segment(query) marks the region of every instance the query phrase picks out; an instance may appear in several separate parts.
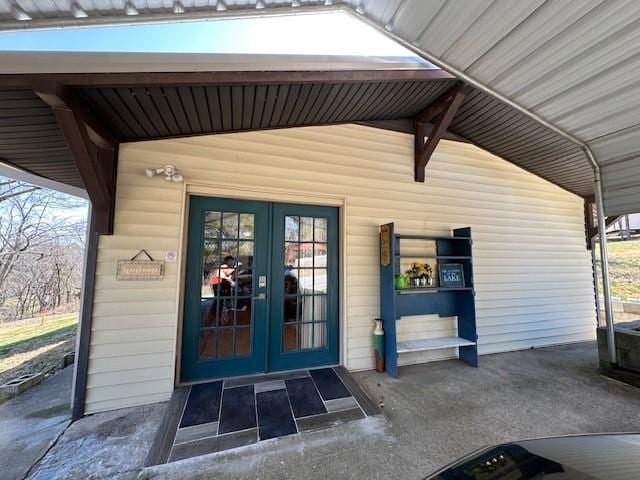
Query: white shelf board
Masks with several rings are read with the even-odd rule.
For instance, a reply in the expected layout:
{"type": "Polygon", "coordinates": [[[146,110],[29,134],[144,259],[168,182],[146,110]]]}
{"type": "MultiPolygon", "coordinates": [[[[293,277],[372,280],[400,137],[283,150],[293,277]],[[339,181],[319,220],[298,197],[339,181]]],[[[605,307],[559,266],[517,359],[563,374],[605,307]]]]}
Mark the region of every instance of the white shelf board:
{"type": "Polygon", "coordinates": [[[475,342],[465,339],[457,337],[442,337],[440,338],[434,338],[414,340],[399,342],[397,342],[397,353],[403,353],[414,352],[431,350],[464,346],[471,346],[476,344],[475,342]]]}

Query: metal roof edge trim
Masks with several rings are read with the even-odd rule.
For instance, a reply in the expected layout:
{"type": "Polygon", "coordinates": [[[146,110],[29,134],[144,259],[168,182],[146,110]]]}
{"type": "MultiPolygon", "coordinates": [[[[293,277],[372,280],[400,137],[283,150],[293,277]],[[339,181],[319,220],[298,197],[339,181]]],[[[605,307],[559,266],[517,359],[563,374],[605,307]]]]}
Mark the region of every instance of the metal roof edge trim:
{"type": "Polygon", "coordinates": [[[306,71],[391,70],[440,71],[440,69],[421,57],[399,56],[373,56],[364,58],[357,56],[327,55],[246,54],[158,53],[102,52],[58,52],[30,51],[1,51],[0,56],[0,74],[82,73],[129,73],[142,71],[152,73],[175,72],[246,71],[306,71]]]}

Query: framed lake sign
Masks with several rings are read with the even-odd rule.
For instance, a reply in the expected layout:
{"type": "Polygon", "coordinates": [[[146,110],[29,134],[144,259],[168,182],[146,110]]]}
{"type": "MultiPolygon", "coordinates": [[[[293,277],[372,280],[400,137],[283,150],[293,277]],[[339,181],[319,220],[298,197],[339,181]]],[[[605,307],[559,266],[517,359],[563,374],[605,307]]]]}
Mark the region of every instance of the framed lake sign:
{"type": "Polygon", "coordinates": [[[452,263],[438,265],[439,273],[440,287],[455,288],[465,287],[464,274],[462,264],[452,263]]]}

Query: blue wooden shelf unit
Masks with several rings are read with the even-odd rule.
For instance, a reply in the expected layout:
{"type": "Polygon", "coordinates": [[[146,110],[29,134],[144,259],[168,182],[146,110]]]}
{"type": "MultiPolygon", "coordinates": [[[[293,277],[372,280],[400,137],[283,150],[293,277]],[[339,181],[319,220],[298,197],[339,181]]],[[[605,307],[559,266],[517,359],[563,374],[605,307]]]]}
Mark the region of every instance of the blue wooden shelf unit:
{"type": "Polygon", "coordinates": [[[381,317],[385,334],[385,371],[392,376],[398,378],[398,355],[405,353],[458,347],[460,360],[474,367],[478,367],[478,358],[476,320],[473,282],[471,229],[469,227],[454,229],[451,237],[442,237],[395,234],[393,222],[380,227],[380,289],[381,317]],[[438,280],[438,265],[450,263],[462,264],[465,287],[443,287],[437,286],[414,288],[396,289],[395,276],[401,273],[401,258],[423,259],[435,261],[434,277],[438,280]],[[398,342],[396,335],[396,324],[403,316],[437,314],[443,317],[457,317],[457,337],[450,337],[419,339],[398,342]],[[423,240],[435,243],[435,255],[403,255],[400,250],[404,240],[423,240]]]}

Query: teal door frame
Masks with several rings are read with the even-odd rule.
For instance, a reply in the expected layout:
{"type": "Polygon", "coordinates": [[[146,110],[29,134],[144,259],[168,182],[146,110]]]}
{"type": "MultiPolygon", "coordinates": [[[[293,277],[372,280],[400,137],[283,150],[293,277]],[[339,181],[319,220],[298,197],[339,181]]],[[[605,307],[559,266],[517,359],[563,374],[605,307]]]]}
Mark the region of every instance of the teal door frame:
{"type": "Polygon", "coordinates": [[[196,382],[208,379],[337,364],[339,360],[339,290],[339,213],[337,207],[330,207],[228,199],[213,197],[190,196],[189,206],[188,231],[185,277],[180,383],[196,382]],[[252,268],[252,317],[253,327],[251,340],[252,352],[250,358],[198,359],[198,350],[204,301],[201,297],[205,215],[207,211],[246,213],[255,214],[253,263],[252,268]],[[296,216],[323,217],[328,219],[327,236],[327,300],[326,346],[319,349],[283,352],[284,298],[285,216],[296,216]],[[267,276],[267,285],[262,289],[258,283],[258,276],[267,276]]]}

